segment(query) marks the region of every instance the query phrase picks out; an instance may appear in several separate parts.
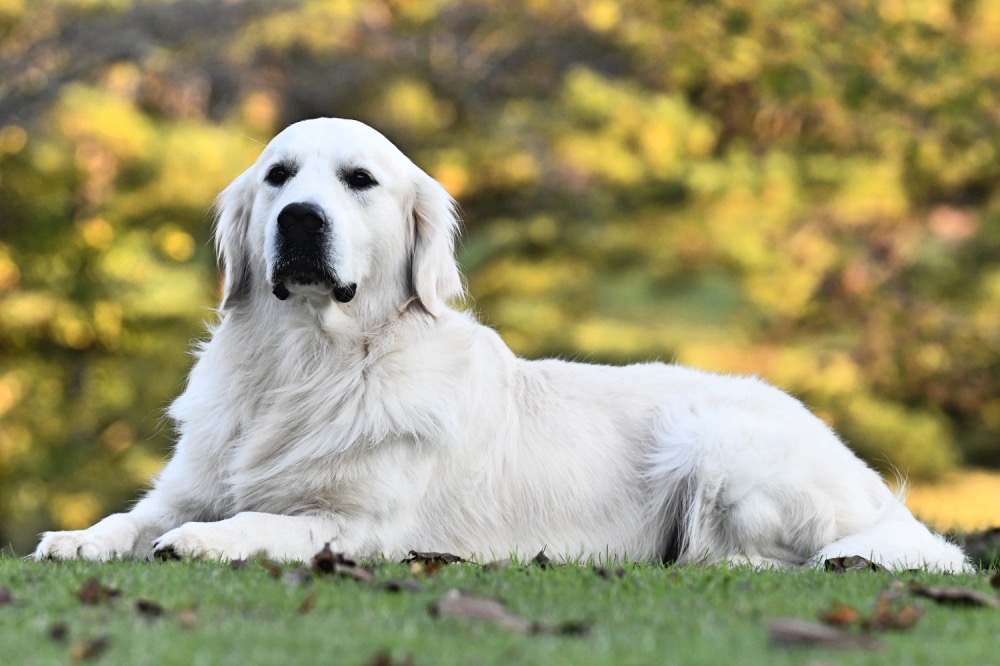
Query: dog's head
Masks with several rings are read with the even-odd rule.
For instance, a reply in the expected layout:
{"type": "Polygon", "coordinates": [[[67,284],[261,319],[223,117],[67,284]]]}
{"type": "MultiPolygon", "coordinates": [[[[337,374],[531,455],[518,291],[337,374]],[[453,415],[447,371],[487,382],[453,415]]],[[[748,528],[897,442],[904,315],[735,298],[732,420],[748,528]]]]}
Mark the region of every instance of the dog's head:
{"type": "Polygon", "coordinates": [[[217,199],[216,245],[226,271],[222,309],[233,309],[256,298],[323,301],[344,304],[365,300],[385,304],[382,309],[397,308],[414,296],[431,315],[439,315],[446,299],[459,295],[463,287],[453,253],[458,224],[455,204],[442,186],[417,167],[380,133],[357,121],[323,118],[295,123],[276,136],[266,147],[256,163],[234,181],[217,199]]]}

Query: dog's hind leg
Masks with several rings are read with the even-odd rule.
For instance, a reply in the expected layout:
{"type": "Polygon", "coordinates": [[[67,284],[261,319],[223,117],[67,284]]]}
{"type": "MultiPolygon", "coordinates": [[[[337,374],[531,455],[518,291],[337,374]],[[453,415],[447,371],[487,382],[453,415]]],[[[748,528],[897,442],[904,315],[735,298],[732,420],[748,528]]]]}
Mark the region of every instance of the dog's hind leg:
{"type": "Polygon", "coordinates": [[[893,570],[923,569],[936,572],[957,573],[969,573],[974,569],[960,548],[943,537],[934,533],[914,518],[907,508],[900,502],[897,506],[889,508],[881,518],[867,527],[824,546],[811,560],[814,565],[822,566],[827,559],[846,556],[860,556],[893,570]]]}
{"type": "Polygon", "coordinates": [[[920,524],[886,485],[882,478],[853,454],[823,422],[788,395],[752,379],[726,378],[664,406],[656,423],[652,446],[648,454],[645,481],[662,526],[669,557],[679,563],[737,562],[785,567],[842,555],[861,555],[893,569],[921,568],[943,571],[965,571],[969,567],[960,549],[920,524]]]}

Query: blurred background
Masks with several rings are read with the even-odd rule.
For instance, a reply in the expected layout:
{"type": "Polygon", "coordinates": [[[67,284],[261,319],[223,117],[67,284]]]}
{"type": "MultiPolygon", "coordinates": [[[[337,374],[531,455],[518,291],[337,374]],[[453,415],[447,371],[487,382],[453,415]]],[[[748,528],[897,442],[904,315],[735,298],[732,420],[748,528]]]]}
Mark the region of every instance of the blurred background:
{"type": "Polygon", "coordinates": [[[29,553],[42,529],[81,528],[128,505],[168,456],[174,435],[162,412],[183,386],[192,338],[204,338],[220,291],[210,237],[212,199],[286,124],[312,116],[353,116],[380,129],[460,200],[467,223],[458,254],[472,293],[467,303],[520,354],[616,363],[660,358],[718,371],[758,374],[803,399],[877,469],[909,477],[916,512],[942,528],[976,529],[1000,522],[1000,351],[1000,3],[989,0],[522,0],[348,0],[256,1],[0,0],[0,543],[29,553]]]}

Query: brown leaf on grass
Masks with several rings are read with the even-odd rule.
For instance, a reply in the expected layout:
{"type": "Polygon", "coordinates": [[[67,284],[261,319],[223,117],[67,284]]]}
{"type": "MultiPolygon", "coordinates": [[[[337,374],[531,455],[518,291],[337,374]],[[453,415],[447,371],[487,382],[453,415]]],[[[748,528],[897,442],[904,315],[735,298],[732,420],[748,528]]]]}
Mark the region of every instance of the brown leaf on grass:
{"type": "Polygon", "coordinates": [[[879,597],[875,613],[862,624],[864,628],[870,630],[906,630],[913,626],[922,615],[922,610],[911,604],[904,604],[894,608],[887,598],[879,597]]]}
{"type": "Polygon", "coordinates": [[[373,572],[363,567],[343,565],[338,565],[335,569],[335,573],[344,577],[351,578],[359,582],[368,584],[374,582],[375,577],[373,572]]]}
{"type": "Polygon", "coordinates": [[[923,611],[911,604],[899,604],[903,594],[897,584],[892,584],[876,598],[874,611],[870,617],[862,617],[859,611],[853,607],[840,603],[836,604],[829,610],[819,614],[820,621],[828,625],[840,628],[846,628],[857,624],[867,631],[902,630],[912,627],[921,616],[923,611]]]}
{"type": "Polygon", "coordinates": [[[450,553],[432,552],[423,552],[411,550],[406,558],[400,561],[403,564],[408,564],[412,575],[419,576],[433,576],[444,566],[455,563],[464,563],[468,561],[456,555],[450,553]]]}
{"type": "Polygon", "coordinates": [[[65,641],[68,637],[69,633],[69,628],[66,622],[59,621],[50,625],[47,630],[47,635],[51,640],[59,642],[65,641]]]}
{"type": "Polygon", "coordinates": [[[467,595],[453,588],[429,608],[431,615],[436,617],[447,615],[491,622],[514,632],[523,634],[569,636],[579,636],[587,634],[590,630],[592,623],[588,621],[573,620],[552,624],[545,622],[530,622],[513,613],[501,602],[494,599],[467,595]]]}
{"type": "Polygon", "coordinates": [[[1000,607],[1000,601],[995,597],[980,591],[966,588],[947,586],[929,586],[915,581],[910,583],[909,589],[912,593],[932,600],[940,604],[973,607],[990,607],[995,608],[1000,607]]]}
{"type": "Polygon", "coordinates": [[[306,614],[312,611],[316,604],[316,593],[311,593],[306,597],[300,605],[298,609],[298,614],[302,615],[306,614]]]}
{"type": "Polygon", "coordinates": [[[531,634],[543,634],[561,636],[582,636],[588,634],[592,626],[591,622],[583,620],[568,620],[555,625],[539,622],[531,623],[531,634]]]}
{"type": "Polygon", "coordinates": [[[121,592],[116,589],[103,586],[97,578],[91,578],[83,584],[77,594],[79,601],[86,605],[95,605],[101,602],[117,598],[121,596],[121,592]]]}
{"type": "Polygon", "coordinates": [[[96,638],[75,643],[70,647],[69,656],[72,661],[83,661],[97,658],[101,655],[110,647],[111,641],[110,636],[101,636],[96,638]]]}
{"type": "Polygon", "coordinates": [[[993,589],[1000,590],[1000,570],[992,576],[990,580],[990,584],[993,589]]]}
{"type": "Polygon", "coordinates": [[[425,563],[448,564],[466,562],[468,561],[458,556],[450,553],[432,552],[422,552],[410,550],[407,557],[400,562],[407,565],[416,562],[425,563]]]}
{"type": "Polygon", "coordinates": [[[544,547],[532,560],[532,564],[536,565],[543,569],[549,568],[554,565],[551,560],[544,554],[544,547]]]}
{"type": "Polygon", "coordinates": [[[444,565],[438,562],[424,562],[416,561],[409,564],[409,570],[411,575],[419,577],[430,577],[436,575],[438,572],[444,565]]]}
{"type": "Polygon", "coordinates": [[[853,571],[861,572],[866,571],[880,572],[885,569],[880,565],[860,556],[844,556],[825,560],[824,565],[824,569],[829,572],[842,573],[853,571]]]}
{"type": "Polygon", "coordinates": [[[532,624],[511,612],[500,602],[494,599],[470,596],[453,589],[449,591],[440,599],[432,604],[429,609],[432,616],[453,616],[490,622],[519,633],[528,633],[532,628],[532,624]]]}
{"type": "Polygon", "coordinates": [[[850,626],[860,622],[861,616],[859,612],[854,608],[845,604],[839,603],[835,603],[830,609],[819,614],[819,619],[823,624],[835,627],[842,628],[850,626]]]}
{"type": "Polygon", "coordinates": [[[138,599],[135,604],[136,609],[139,614],[146,617],[153,618],[161,617],[164,613],[163,607],[158,603],[150,600],[138,599]]]}
{"type": "Polygon", "coordinates": [[[415,666],[415,662],[411,656],[407,655],[400,660],[394,659],[389,651],[383,650],[373,655],[366,663],[365,666],[415,666]]]}
{"type": "Polygon", "coordinates": [[[374,574],[366,568],[358,566],[356,562],[340,553],[334,553],[330,548],[330,544],[326,543],[322,550],[313,557],[310,563],[310,568],[313,573],[320,574],[333,574],[351,578],[360,582],[369,583],[374,582],[374,574]]]}
{"type": "Polygon", "coordinates": [[[13,594],[10,589],[4,586],[0,586],[0,607],[7,605],[18,606],[22,607],[28,605],[28,602],[24,600],[14,598],[13,594]]]}
{"type": "Polygon", "coordinates": [[[863,620],[861,626],[867,631],[898,630],[905,630],[913,626],[922,615],[922,610],[916,606],[903,602],[909,595],[904,582],[894,578],[884,590],[878,596],[875,603],[875,608],[871,616],[863,620]]]}
{"type": "Polygon", "coordinates": [[[334,573],[336,565],[356,566],[356,562],[348,558],[343,553],[336,553],[331,550],[329,543],[326,543],[323,548],[312,557],[310,564],[310,568],[317,574],[327,573],[325,574],[334,573]]]}
{"type": "Polygon", "coordinates": [[[268,559],[264,559],[260,561],[261,566],[266,570],[271,577],[276,578],[280,578],[282,574],[282,567],[278,564],[268,559]]]}
{"type": "Polygon", "coordinates": [[[771,621],[768,625],[768,633],[771,644],[778,647],[813,646],[830,647],[842,649],[862,648],[871,650],[878,649],[879,645],[878,641],[871,637],[852,633],[840,628],[799,619],[784,618],[771,621]]]}
{"type": "Polygon", "coordinates": [[[391,592],[418,592],[422,591],[422,587],[417,581],[410,579],[403,579],[401,580],[387,580],[382,582],[377,586],[381,589],[391,592]]]}

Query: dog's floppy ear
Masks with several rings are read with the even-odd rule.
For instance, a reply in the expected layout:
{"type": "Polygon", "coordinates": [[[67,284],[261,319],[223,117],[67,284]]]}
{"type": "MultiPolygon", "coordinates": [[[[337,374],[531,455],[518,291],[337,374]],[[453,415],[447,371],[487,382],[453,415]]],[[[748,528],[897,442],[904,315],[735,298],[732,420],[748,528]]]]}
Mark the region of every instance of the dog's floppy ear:
{"type": "Polygon", "coordinates": [[[216,223],[215,234],[215,242],[217,255],[225,271],[223,295],[220,310],[231,309],[246,299],[251,292],[252,282],[250,249],[248,242],[248,232],[254,193],[250,168],[231,183],[215,200],[216,223]]]}
{"type": "Polygon", "coordinates": [[[444,308],[446,299],[458,296],[464,291],[459,269],[454,256],[455,240],[459,227],[457,204],[440,184],[422,171],[418,171],[416,196],[413,209],[415,236],[412,260],[412,282],[416,295],[427,312],[437,317],[444,308]]]}

